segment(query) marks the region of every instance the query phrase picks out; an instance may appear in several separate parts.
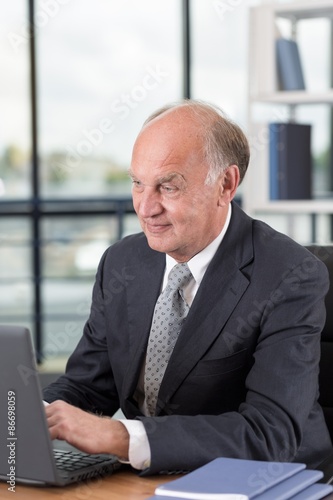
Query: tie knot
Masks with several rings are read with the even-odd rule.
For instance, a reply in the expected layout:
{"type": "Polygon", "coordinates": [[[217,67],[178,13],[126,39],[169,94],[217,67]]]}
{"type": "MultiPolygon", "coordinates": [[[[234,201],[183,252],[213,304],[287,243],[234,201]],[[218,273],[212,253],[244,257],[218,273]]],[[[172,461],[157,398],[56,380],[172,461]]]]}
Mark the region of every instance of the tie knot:
{"type": "Polygon", "coordinates": [[[188,284],[192,277],[192,275],[187,263],[181,263],[175,265],[171,270],[169,274],[168,283],[171,289],[182,289],[188,284]]]}

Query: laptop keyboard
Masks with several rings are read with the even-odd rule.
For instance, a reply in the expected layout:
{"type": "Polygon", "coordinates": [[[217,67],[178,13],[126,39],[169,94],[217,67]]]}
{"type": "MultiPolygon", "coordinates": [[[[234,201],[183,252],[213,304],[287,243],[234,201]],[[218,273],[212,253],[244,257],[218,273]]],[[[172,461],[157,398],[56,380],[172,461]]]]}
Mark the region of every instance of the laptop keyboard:
{"type": "Polygon", "coordinates": [[[56,461],[56,465],[57,469],[67,471],[74,471],[97,464],[102,464],[103,462],[110,461],[110,456],[106,455],[91,455],[80,452],[69,451],[61,450],[54,450],[54,456],[56,461]]]}

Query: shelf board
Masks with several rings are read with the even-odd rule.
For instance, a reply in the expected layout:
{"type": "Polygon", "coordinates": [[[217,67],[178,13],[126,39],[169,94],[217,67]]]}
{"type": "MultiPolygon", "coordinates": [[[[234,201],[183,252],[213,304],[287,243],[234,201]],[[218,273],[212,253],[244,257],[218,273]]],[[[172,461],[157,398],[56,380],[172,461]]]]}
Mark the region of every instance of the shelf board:
{"type": "Polygon", "coordinates": [[[251,212],[257,213],[260,212],[280,214],[333,214],[333,197],[332,199],[318,200],[277,200],[271,201],[264,203],[251,207],[251,212]]]}
{"type": "Polygon", "coordinates": [[[333,104],[333,89],[331,89],[321,92],[311,92],[303,90],[297,91],[281,91],[273,93],[267,94],[263,94],[256,96],[251,97],[252,102],[262,103],[281,104],[295,105],[320,104],[333,104]]]}
{"type": "Polygon", "coordinates": [[[290,3],[286,5],[281,4],[277,4],[274,9],[277,16],[282,17],[289,19],[293,21],[301,19],[315,18],[324,17],[328,17],[328,18],[333,16],[333,8],[331,0],[318,0],[314,2],[313,0],[308,0],[306,1],[300,1],[296,3],[290,3]]]}

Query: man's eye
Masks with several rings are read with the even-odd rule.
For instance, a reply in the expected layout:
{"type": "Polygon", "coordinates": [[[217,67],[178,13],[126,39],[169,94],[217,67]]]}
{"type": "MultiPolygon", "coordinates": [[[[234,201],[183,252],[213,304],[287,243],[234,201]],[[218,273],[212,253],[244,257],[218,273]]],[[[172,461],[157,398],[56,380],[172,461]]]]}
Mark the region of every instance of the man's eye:
{"type": "Polygon", "coordinates": [[[132,183],[134,187],[138,188],[142,187],[142,185],[141,181],[136,180],[132,179],[132,183]]]}
{"type": "Polygon", "coordinates": [[[167,193],[172,193],[176,191],[178,189],[174,186],[166,185],[161,185],[161,190],[167,193]]]}

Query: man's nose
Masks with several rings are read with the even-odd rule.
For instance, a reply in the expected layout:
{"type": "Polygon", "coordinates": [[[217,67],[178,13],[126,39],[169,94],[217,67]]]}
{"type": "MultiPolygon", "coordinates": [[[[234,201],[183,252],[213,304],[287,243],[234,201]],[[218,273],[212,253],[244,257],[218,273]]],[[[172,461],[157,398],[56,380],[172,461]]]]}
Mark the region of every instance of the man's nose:
{"type": "Polygon", "coordinates": [[[138,215],[144,218],[147,218],[155,216],[161,213],[163,209],[161,202],[160,195],[156,189],[146,186],[144,190],[140,195],[137,207],[138,207],[138,215]]]}

